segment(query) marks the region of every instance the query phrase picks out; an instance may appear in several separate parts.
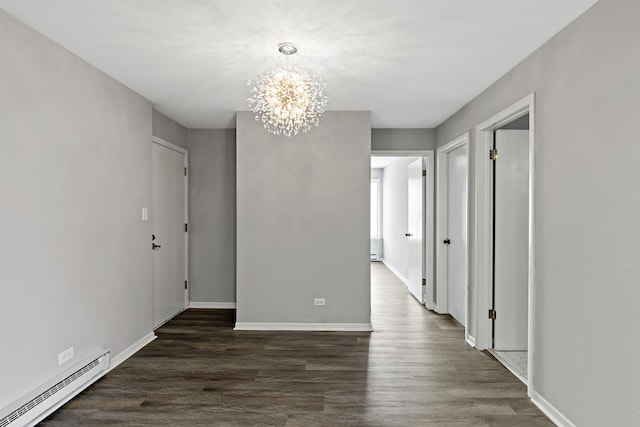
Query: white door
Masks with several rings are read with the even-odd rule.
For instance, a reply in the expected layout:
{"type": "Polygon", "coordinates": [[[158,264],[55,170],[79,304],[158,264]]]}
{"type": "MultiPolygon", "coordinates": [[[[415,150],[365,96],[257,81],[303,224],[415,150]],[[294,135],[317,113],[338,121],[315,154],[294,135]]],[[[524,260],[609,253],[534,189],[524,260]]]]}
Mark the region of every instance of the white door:
{"type": "Polygon", "coordinates": [[[423,276],[423,230],[424,186],[422,157],[408,165],[408,231],[406,234],[408,241],[408,269],[409,291],[420,303],[424,303],[422,282],[423,276]]]}
{"type": "Polygon", "coordinates": [[[529,240],[528,236],[529,186],[529,130],[499,130],[494,133],[498,157],[495,162],[494,195],[495,201],[494,216],[494,259],[495,263],[494,282],[494,308],[497,312],[494,322],[494,349],[499,350],[514,350],[523,351],[527,350],[528,334],[528,280],[529,240]]]}
{"type": "Polygon", "coordinates": [[[465,144],[447,153],[447,166],[446,213],[446,237],[443,241],[446,262],[447,294],[447,310],[461,325],[466,326],[467,251],[467,200],[468,148],[465,144]]]}
{"type": "Polygon", "coordinates": [[[151,215],[152,227],[153,271],[154,327],[157,327],[185,309],[185,274],[186,270],[185,245],[185,193],[184,154],[152,142],[152,206],[151,215]]]}

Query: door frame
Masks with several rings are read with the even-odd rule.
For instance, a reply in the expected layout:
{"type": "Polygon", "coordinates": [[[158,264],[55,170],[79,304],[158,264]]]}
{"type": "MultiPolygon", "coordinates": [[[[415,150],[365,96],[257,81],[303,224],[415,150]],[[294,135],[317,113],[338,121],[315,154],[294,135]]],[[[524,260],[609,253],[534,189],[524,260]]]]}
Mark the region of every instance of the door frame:
{"type": "Polygon", "coordinates": [[[433,251],[434,245],[434,231],[435,227],[434,216],[434,179],[435,175],[434,168],[434,150],[371,150],[371,157],[423,157],[423,170],[427,170],[426,177],[423,212],[424,212],[422,259],[423,265],[423,277],[426,282],[426,287],[423,287],[423,303],[429,310],[435,310],[434,289],[434,255],[433,251]]]}
{"type": "Polygon", "coordinates": [[[436,236],[437,242],[435,246],[437,267],[436,272],[436,312],[443,314],[448,313],[448,282],[446,249],[442,241],[446,238],[448,209],[447,197],[448,193],[448,154],[461,147],[467,146],[467,185],[465,221],[467,225],[466,232],[466,242],[464,266],[465,286],[465,339],[471,346],[475,345],[474,338],[470,333],[470,308],[471,304],[469,300],[470,291],[469,286],[469,207],[470,171],[470,154],[469,149],[470,133],[466,132],[437,149],[437,161],[436,204],[437,208],[436,215],[436,236]]]}
{"type": "Polygon", "coordinates": [[[535,250],[534,233],[535,229],[534,216],[535,208],[534,204],[535,164],[535,94],[532,93],[525,97],[475,127],[474,173],[475,181],[474,216],[473,220],[474,232],[471,278],[475,284],[476,296],[475,306],[477,335],[475,341],[476,347],[480,350],[491,349],[491,321],[488,316],[492,294],[492,274],[491,270],[492,256],[493,210],[492,206],[493,188],[493,166],[488,156],[493,143],[493,131],[522,116],[529,114],[529,198],[528,243],[529,247],[528,274],[528,369],[527,377],[528,385],[528,395],[532,398],[534,387],[534,352],[535,290],[535,250]]]}
{"type": "MultiPolygon", "coordinates": [[[[188,200],[189,196],[188,187],[188,157],[189,155],[188,150],[155,136],[152,135],[151,142],[177,152],[183,154],[184,158],[184,166],[185,170],[184,183],[185,194],[184,203],[184,223],[189,224],[188,217],[189,219],[188,200]]],[[[185,309],[189,307],[189,292],[190,288],[189,283],[189,238],[188,225],[187,226],[187,231],[184,232],[185,238],[185,280],[187,284],[186,288],[184,292],[185,298],[185,309]]]]}

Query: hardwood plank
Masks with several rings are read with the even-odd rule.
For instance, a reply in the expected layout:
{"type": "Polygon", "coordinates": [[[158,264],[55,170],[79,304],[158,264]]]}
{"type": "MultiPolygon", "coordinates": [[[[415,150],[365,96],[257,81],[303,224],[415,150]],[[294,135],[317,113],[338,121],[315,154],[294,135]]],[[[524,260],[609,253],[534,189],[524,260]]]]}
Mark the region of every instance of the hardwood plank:
{"type": "Polygon", "coordinates": [[[525,386],[492,357],[471,348],[464,342],[464,329],[452,318],[427,311],[410,296],[405,286],[381,263],[372,263],[372,321],[375,332],[310,332],[234,331],[235,310],[189,309],[157,330],[158,338],[44,421],[45,426],[189,426],[208,425],[285,426],[549,426],[553,425],[527,398],[525,386]]]}

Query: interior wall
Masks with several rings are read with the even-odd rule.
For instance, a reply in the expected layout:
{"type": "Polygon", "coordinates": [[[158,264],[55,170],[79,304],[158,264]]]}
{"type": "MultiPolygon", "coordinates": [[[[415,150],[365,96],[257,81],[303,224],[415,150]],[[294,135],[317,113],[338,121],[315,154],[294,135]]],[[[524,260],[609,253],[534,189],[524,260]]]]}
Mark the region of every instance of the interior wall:
{"type": "Polygon", "coordinates": [[[190,224],[189,243],[189,278],[190,282],[189,297],[191,302],[214,303],[232,303],[236,302],[235,289],[236,181],[236,131],[232,129],[208,130],[188,130],[189,160],[189,220],[190,224]]]}
{"type": "MultiPolygon", "coordinates": [[[[640,324],[640,271],[637,243],[640,239],[640,199],[636,188],[640,178],[637,160],[640,156],[640,130],[635,121],[640,114],[639,93],[640,58],[638,54],[640,1],[601,0],[589,10],[444,123],[436,129],[439,146],[535,91],[535,281],[536,285],[534,389],[548,402],[577,426],[640,425],[640,370],[636,367],[640,344],[636,338],[636,325],[640,324]]],[[[476,146],[472,132],[471,151],[476,146]]]]}
{"type": "Polygon", "coordinates": [[[371,150],[433,150],[436,146],[436,138],[435,129],[371,129],[371,150]]]}
{"type": "Polygon", "coordinates": [[[408,241],[405,235],[408,231],[408,165],[417,159],[417,157],[407,157],[396,160],[383,169],[383,210],[383,241],[384,263],[392,268],[406,279],[408,278],[408,241]]]}
{"type": "Polygon", "coordinates": [[[186,149],[188,148],[188,141],[187,128],[186,128],[172,119],[153,108],[152,113],[152,133],[153,135],[173,144],[186,149]]]}
{"type": "Polygon", "coordinates": [[[141,220],[141,208],[150,206],[150,184],[151,103],[7,14],[0,10],[0,94],[0,143],[3,153],[0,159],[0,193],[3,199],[0,214],[0,299],[2,306],[0,329],[3,344],[0,367],[0,408],[5,407],[95,351],[106,348],[116,355],[152,332],[150,225],[141,220]],[[58,354],[70,347],[74,348],[74,358],[58,367],[58,354]]]}
{"type": "Polygon", "coordinates": [[[242,323],[322,323],[370,325],[369,208],[371,128],[369,112],[324,112],[320,126],[291,138],[272,135],[248,112],[237,112],[237,322],[242,323]],[[314,307],[314,298],[326,298],[326,306],[314,307]]]}

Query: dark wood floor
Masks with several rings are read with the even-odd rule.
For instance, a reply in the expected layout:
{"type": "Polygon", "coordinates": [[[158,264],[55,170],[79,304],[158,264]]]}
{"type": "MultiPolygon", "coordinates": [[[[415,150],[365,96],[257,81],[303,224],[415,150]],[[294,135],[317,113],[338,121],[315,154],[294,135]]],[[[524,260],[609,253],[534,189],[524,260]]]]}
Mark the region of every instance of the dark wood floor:
{"type": "Polygon", "coordinates": [[[382,264],[374,263],[372,267],[372,309],[373,333],[277,332],[233,332],[234,312],[229,310],[187,310],[156,331],[158,338],[43,422],[47,426],[91,426],[102,425],[147,426],[167,425],[176,426],[210,425],[285,426],[542,426],[554,425],[527,399],[525,386],[489,355],[474,350],[465,343],[462,328],[448,316],[437,315],[427,311],[410,296],[405,286],[382,264]]]}

